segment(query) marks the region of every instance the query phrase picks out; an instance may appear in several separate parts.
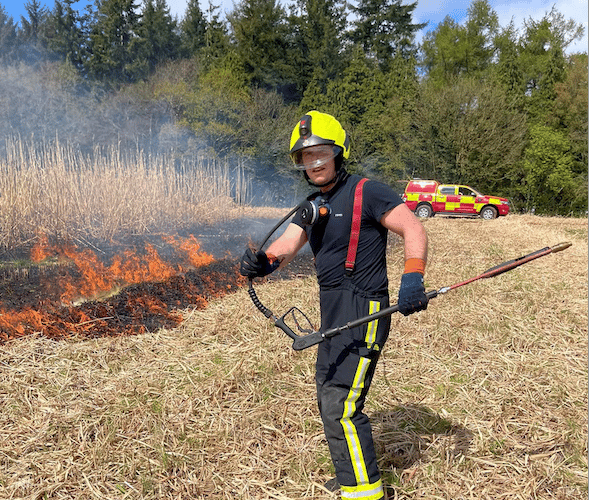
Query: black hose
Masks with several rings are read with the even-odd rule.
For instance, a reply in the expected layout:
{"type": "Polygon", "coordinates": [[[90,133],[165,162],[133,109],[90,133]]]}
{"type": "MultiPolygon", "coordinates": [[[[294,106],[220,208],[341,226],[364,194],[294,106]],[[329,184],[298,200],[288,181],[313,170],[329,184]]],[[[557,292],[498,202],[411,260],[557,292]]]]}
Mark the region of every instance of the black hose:
{"type": "Polygon", "coordinates": [[[249,283],[248,293],[253,303],[258,309],[261,312],[268,318],[270,318],[273,316],[273,312],[263,305],[259,299],[253,287],[252,279],[249,279],[248,285],[249,283]]]}
{"type": "Polygon", "coordinates": [[[267,234],[257,250],[261,250],[270,238],[278,228],[284,224],[301,206],[306,200],[304,200],[295,207],[275,225],[267,234]]]}
{"type": "MultiPolygon", "coordinates": [[[[257,296],[256,292],[253,286],[253,280],[249,278],[248,283],[248,293],[253,303],[258,309],[261,312],[268,318],[273,318],[273,312],[263,305],[257,296]]],[[[258,248],[258,251],[262,249],[271,237],[277,230],[281,226],[297,211],[306,200],[306,198],[296,206],[276,224],[272,228],[267,234],[258,248]]]]}

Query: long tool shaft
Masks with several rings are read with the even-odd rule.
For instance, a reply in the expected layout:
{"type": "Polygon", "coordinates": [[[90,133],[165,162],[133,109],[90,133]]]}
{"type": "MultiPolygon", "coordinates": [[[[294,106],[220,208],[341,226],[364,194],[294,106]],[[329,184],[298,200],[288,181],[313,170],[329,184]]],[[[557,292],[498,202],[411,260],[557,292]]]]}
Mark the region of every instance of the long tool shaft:
{"type": "MultiPolygon", "coordinates": [[[[323,331],[316,331],[306,335],[300,336],[295,334],[284,322],[283,318],[276,319],[275,324],[294,340],[293,345],[293,350],[301,350],[321,342],[325,339],[338,334],[344,331],[392,314],[398,311],[398,304],[394,305],[372,314],[347,323],[344,325],[323,331]]],[[[546,255],[562,251],[570,247],[573,244],[569,242],[564,242],[551,247],[547,247],[524,256],[508,261],[502,263],[489,269],[477,276],[456,284],[427,292],[428,299],[434,298],[457,288],[481,279],[493,277],[511,270],[531,261],[546,255]]]]}
{"type": "Polygon", "coordinates": [[[547,247],[518,258],[504,262],[489,269],[477,276],[456,284],[438,290],[438,293],[444,293],[478,280],[497,276],[503,273],[513,270],[513,269],[531,261],[549,254],[559,252],[568,248],[573,244],[570,242],[563,242],[551,247],[547,247]]]}

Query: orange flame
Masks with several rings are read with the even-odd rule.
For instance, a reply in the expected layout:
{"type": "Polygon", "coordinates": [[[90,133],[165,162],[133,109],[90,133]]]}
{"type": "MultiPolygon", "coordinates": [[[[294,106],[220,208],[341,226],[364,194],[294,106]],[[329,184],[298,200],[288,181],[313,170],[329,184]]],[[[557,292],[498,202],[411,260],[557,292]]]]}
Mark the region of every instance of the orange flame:
{"type": "Polygon", "coordinates": [[[39,331],[43,329],[43,317],[39,312],[29,308],[22,311],[5,311],[4,309],[0,309],[0,328],[4,331],[8,332],[7,338],[14,337],[19,337],[25,335],[25,323],[31,326],[35,331],[39,331]]]}
{"type": "Polygon", "coordinates": [[[51,255],[51,247],[48,240],[47,236],[45,234],[41,234],[37,243],[33,248],[31,252],[31,259],[35,262],[40,262],[45,259],[51,255]]]}
{"type": "MultiPolygon", "coordinates": [[[[61,261],[65,260],[73,263],[79,276],[75,277],[69,275],[62,278],[59,283],[62,290],[61,299],[64,303],[69,303],[78,298],[94,298],[105,292],[110,291],[118,287],[145,282],[164,281],[182,272],[182,267],[165,262],[152,245],[146,244],[144,256],[132,250],[125,250],[122,255],[116,255],[113,259],[112,264],[108,266],[101,262],[95,253],[88,249],[80,250],[74,244],[51,245],[46,235],[41,235],[37,243],[31,252],[32,261],[39,262],[51,256],[57,256],[61,261]]],[[[189,265],[193,267],[199,267],[210,264],[215,260],[213,256],[200,251],[200,244],[192,234],[186,239],[165,236],[164,240],[182,252],[189,265]]]]}
{"type": "Polygon", "coordinates": [[[126,284],[132,284],[151,281],[163,281],[177,274],[178,270],[171,265],[163,261],[154,247],[150,245],[146,245],[146,256],[139,255],[135,252],[128,250],[124,252],[123,256],[115,256],[109,271],[115,281],[126,284]]]}
{"type": "Polygon", "coordinates": [[[186,240],[179,240],[178,238],[171,236],[167,236],[163,237],[164,241],[171,245],[182,252],[183,252],[189,263],[194,267],[198,267],[209,264],[214,261],[213,256],[199,251],[201,246],[197,239],[191,234],[186,240]]]}
{"type": "Polygon", "coordinates": [[[45,235],[40,235],[30,257],[37,263],[52,256],[68,266],[45,266],[41,279],[50,274],[56,278],[41,284],[47,295],[22,302],[23,288],[13,303],[22,303],[18,310],[13,310],[0,300],[0,342],[32,334],[39,334],[56,339],[79,335],[86,337],[131,335],[144,333],[154,328],[177,326],[183,320],[179,310],[189,305],[199,309],[207,306],[207,299],[221,296],[235,287],[246,283],[232,262],[215,260],[212,256],[200,250],[200,244],[193,235],[187,238],[169,237],[164,240],[174,248],[182,259],[182,264],[171,264],[163,260],[153,246],[146,245],[141,253],[128,250],[114,257],[110,265],[103,263],[92,250],[81,250],[72,244],[51,244],[45,235]],[[99,297],[105,300],[86,301],[76,305],[63,305],[76,298],[93,299],[99,297]],[[110,297],[100,294],[127,285],[133,285],[110,297]],[[202,271],[189,269],[203,266],[208,267],[202,271]]]}

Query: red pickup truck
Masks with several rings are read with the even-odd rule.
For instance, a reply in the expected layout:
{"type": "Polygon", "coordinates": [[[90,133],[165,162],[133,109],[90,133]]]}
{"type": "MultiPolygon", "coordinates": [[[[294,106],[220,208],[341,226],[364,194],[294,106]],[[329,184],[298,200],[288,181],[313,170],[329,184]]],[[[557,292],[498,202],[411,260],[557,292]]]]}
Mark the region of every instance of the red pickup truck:
{"type": "Polygon", "coordinates": [[[430,217],[437,213],[450,214],[478,215],[482,218],[488,220],[507,215],[510,208],[509,201],[505,198],[483,195],[468,186],[453,184],[441,184],[433,180],[413,180],[408,182],[402,197],[407,206],[420,217],[425,218],[430,217]]]}

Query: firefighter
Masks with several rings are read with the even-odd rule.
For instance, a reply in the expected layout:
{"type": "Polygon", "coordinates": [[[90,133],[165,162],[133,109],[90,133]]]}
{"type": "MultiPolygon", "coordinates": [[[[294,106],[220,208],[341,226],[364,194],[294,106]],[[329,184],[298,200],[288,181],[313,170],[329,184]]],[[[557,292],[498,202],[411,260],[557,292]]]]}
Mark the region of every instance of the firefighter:
{"type": "MultiPolygon", "coordinates": [[[[290,262],[307,241],[314,255],[320,292],[321,330],[337,327],[389,306],[386,254],[387,236],[389,230],[403,237],[405,264],[398,295],[399,310],[405,315],[425,309],[428,303],[423,282],[427,252],[427,235],[421,223],[396,194],[385,184],[348,174],[344,166],[350,152],[348,136],[338,121],[331,115],[312,110],[300,119],[290,136],[290,155],[296,168],[303,171],[308,183],[318,189],[316,195],[317,205],[328,209],[312,223],[302,209],[297,212],[283,234],[270,245],[266,252],[246,250],[241,262],[240,273],[252,279],[266,275],[290,262]]],[[[318,345],[316,364],[316,384],[318,405],[336,476],[325,485],[332,491],[341,490],[341,499],[377,500],[385,496],[378,467],[370,423],[363,410],[377,361],[389,333],[390,315],[328,338],[318,345]]]]}

